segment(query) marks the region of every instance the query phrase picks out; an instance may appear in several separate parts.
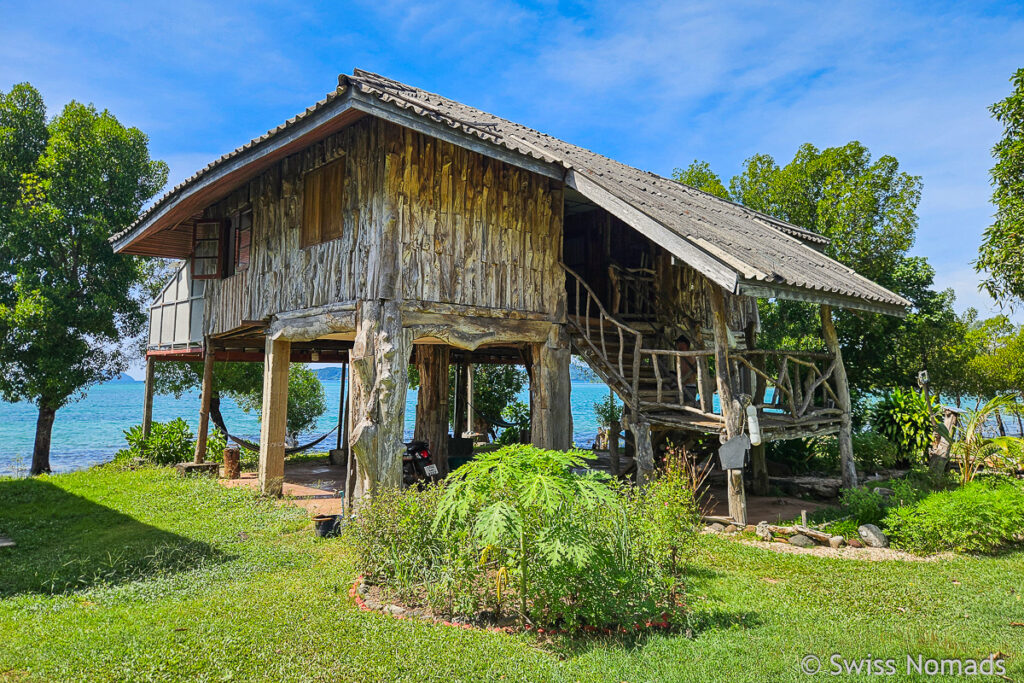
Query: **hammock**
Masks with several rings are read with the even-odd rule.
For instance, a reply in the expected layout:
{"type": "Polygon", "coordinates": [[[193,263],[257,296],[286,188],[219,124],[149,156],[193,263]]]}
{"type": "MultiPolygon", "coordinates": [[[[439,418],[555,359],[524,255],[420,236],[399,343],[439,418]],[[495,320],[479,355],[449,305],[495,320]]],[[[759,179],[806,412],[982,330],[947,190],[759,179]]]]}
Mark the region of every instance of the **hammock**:
{"type": "MultiPolygon", "coordinates": [[[[215,424],[226,437],[228,439],[235,442],[249,450],[255,451],[259,451],[260,447],[258,443],[252,442],[233,435],[229,433],[222,419],[217,419],[211,415],[215,424]]],[[[318,438],[306,444],[285,449],[285,454],[289,455],[302,452],[316,446],[337,430],[341,423],[325,433],[318,438]]]]}
{"type": "Polygon", "coordinates": [[[510,423],[500,418],[493,418],[478,410],[475,406],[471,406],[472,410],[483,420],[493,427],[498,427],[504,429],[516,427],[521,427],[528,423],[525,422],[521,423],[510,423]]]}

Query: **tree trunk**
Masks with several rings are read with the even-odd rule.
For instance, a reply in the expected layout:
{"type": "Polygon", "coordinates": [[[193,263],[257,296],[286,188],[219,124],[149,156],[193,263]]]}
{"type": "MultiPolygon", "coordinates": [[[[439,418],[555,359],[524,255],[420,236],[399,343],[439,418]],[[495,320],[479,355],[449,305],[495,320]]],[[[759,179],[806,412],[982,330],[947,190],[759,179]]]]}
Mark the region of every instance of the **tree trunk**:
{"type": "MultiPolygon", "coordinates": [[[[729,331],[723,291],[720,287],[711,286],[710,299],[713,315],[713,330],[714,336],[716,377],[721,409],[725,424],[725,440],[731,439],[743,433],[743,405],[735,396],[735,378],[731,370],[732,364],[729,358],[729,331]]],[[[746,497],[742,469],[727,470],[727,491],[729,515],[736,524],[745,525],[747,520],[746,497]]]]}
{"type": "Polygon", "coordinates": [[[420,377],[414,438],[427,442],[434,463],[437,467],[439,476],[446,476],[448,472],[448,423],[449,365],[450,351],[447,346],[432,344],[418,345],[416,352],[416,363],[420,377]]]}
{"type": "Polygon", "coordinates": [[[37,422],[32,463],[30,472],[32,476],[50,472],[50,450],[52,430],[55,417],[56,409],[51,407],[44,401],[40,401],[37,422]]]}
{"type": "Polygon", "coordinates": [[[858,484],[852,442],[852,407],[850,397],[848,379],[842,357],[841,349],[832,316],[831,306],[821,305],[820,310],[823,337],[828,351],[835,357],[835,367],[833,373],[837,398],[839,402],[839,408],[843,411],[840,417],[840,428],[838,436],[842,482],[843,489],[855,488],[858,484]]]}
{"type": "Polygon", "coordinates": [[[1006,429],[1000,411],[996,409],[995,416],[1000,437],[1006,437],[1006,429]]]}

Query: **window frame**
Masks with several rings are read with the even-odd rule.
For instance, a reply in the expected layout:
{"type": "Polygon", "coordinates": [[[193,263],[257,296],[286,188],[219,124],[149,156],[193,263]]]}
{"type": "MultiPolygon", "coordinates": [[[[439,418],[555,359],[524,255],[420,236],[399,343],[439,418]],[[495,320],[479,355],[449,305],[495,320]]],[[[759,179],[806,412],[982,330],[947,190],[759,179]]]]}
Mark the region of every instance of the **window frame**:
{"type": "Polygon", "coordinates": [[[192,252],[190,256],[190,275],[193,280],[213,280],[222,278],[224,270],[224,221],[216,219],[204,219],[193,222],[192,239],[192,252]],[[211,256],[197,256],[197,250],[200,243],[211,242],[216,241],[217,247],[216,254],[211,256]],[[197,273],[196,265],[198,261],[213,261],[215,266],[214,273],[197,273]],[[199,237],[200,226],[216,226],[213,230],[215,237],[199,237]]]}

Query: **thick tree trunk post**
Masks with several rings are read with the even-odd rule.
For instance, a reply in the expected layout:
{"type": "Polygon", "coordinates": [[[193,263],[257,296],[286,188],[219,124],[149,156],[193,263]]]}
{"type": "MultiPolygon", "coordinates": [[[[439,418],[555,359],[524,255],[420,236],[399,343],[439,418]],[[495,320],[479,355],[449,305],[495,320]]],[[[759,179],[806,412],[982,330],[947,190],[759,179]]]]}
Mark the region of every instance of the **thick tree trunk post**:
{"type": "Polygon", "coordinates": [[[40,400],[37,421],[32,462],[30,472],[32,476],[51,472],[49,458],[53,423],[55,419],[56,409],[51,407],[45,400],[40,400]]]}
{"type": "Polygon", "coordinates": [[[269,335],[266,340],[264,366],[264,375],[258,477],[261,492],[267,495],[281,496],[284,480],[284,465],[287,418],[288,387],[291,341],[270,339],[269,335]]]}
{"type": "Polygon", "coordinates": [[[650,422],[633,415],[630,420],[630,428],[633,433],[635,445],[636,481],[639,486],[643,487],[654,479],[655,467],[650,422]]]}
{"type": "Polygon", "coordinates": [[[832,316],[831,307],[827,305],[821,305],[820,314],[824,341],[827,349],[835,357],[835,367],[833,373],[835,381],[836,395],[839,401],[839,407],[842,412],[840,418],[840,429],[838,435],[842,481],[843,488],[853,488],[857,486],[857,479],[852,442],[852,411],[847,374],[843,363],[842,354],[832,316]]]}
{"type": "Polygon", "coordinates": [[[608,448],[611,474],[617,477],[620,473],[619,444],[619,433],[621,428],[618,420],[612,420],[609,426],[608,441],[608,448]]]}
{"type": "Polygon", "coordinates": [[[351,393],[352,429],[350,439],[350,458],[356,461],[357,475],[354,498],[372,494],[380,486],[400,487],[402,482],[402,464],[405,405],[412,338],[411,332],[403,328],[400,305],[392,300],[359,302],[357,307],[355,344],[351,352],[351,393]]]}
{"type": "Polygon", "coordinates": [[[547,341],[532,344],[531,421],[531,442],[541,449],[566,450],[572,446],[572,421],[570,399],[571,384],[569,375],[571,355],[568,334],[563,325],[553,325],[547,341]]]}
{"type": "MultiPolygon", "coordinates": [[[[720,287],[712,285],[709,289],[713,315],[713,326],[715,349],[717,387],[725,425],[725,439],[730,439],[742,434],[743,418],[743,407],[734,395],[734,380],[729,357],[729,333],[723,292],[720,287]]],[[[727,470],[728,498],[729,515],[737,524],[746,525],[746,500],[742,469],[727,470]]]]}
{"type": "Polygon", "coordinates": [[[212,342],[208,338],[204,345],[204,354],[199,423],[198,428],[193,463],[200,464],[205,462],[206,447],[213,387],[213,366],[215,357],[212,342]]]}
{"type": "Polygon", "coordinates": [[[144,406],[142,424],[143,439],[150,437],[152,422],[152,410],[154,393],[155,367],[155,360],[151,357],[147,357],[146,362],[146,367],[144,393],[144,406]]]}
{"type": "Polygon", "coordinates": [[[442,477],[448,473],[448,419],[449,370],[450,350],[447,346],[436,344],[422,344],[416,348],[416,363],[420,377],[414,438],[427,442],[433,461],[442,477]]]}
{"type": "Polygon", "coordinates": [[[453,426],[453,436],[456,438],[461,438],[467,426],[468,402],[467,388],[468,384],[468,363],[462,363],[458,365],[456,373],[455,406],[453,426]]]}

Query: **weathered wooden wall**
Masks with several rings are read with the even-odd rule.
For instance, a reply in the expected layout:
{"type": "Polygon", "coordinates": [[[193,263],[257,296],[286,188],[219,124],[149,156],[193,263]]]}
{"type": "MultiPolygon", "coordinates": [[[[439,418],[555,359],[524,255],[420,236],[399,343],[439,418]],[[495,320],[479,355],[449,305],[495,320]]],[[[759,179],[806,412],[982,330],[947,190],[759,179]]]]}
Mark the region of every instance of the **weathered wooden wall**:
{"type": "Polygon", "coordinates": [[[564,276],[559,266],[562,241],[562,191],[560,183],[369,116],[348,128],[288,158],[207,210],[208,218],[226,217],[249,206],[254,210],[250,269],[232,277],[207,283],[205,333],[217,334],[237,327],[242,320],[259,320],[280,312],[298,310],[336,302],[380,298],[375,275],[382,259],[396,255],[400,272],[394,298],[556,315],[564,295],[564,276]],[[302,249],[303,174],[327,163],[343,159],[345,167],[341,192],[342,229],[340,238],[302,249]]]}

